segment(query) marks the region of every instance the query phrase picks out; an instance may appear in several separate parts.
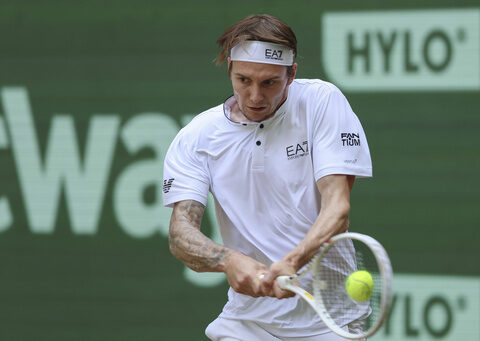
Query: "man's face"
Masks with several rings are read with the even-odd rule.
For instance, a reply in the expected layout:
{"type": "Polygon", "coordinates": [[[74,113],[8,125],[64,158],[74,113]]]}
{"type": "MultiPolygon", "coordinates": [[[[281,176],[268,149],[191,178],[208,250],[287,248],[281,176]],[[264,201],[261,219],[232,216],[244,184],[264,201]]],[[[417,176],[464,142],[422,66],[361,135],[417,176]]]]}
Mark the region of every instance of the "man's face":
{"type": "Polygon", "coordinates": [[[249,62],[237,61],[232,62],[232,64],[229,59],[227,64],[231,65],[230,74],[235,98],[240,109],[249,120],[258,122],[269,118],[287,97],[288,92],[288,88],[294,78],[296,69],[296,64],[294,64],[292,77],[288,77],[287,72],[287,67],[283,66],[270,64],[249,62]]]}

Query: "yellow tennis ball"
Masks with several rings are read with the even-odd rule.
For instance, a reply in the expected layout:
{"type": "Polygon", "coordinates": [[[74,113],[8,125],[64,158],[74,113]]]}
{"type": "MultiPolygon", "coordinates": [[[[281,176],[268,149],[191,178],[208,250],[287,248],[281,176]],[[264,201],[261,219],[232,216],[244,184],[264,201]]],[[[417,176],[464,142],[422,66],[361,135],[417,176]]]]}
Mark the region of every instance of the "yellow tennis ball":
{"type": "Polygon", "coordinates": [[[357,271],[348,276],[346,281],[345,288],[349,296],[353,299],[357,301],[362,302],[368,300],[371,296],[373,292],[374,286],[373,279],[370,273],[366,271],[362,270],[361,271],[357,271]]]}

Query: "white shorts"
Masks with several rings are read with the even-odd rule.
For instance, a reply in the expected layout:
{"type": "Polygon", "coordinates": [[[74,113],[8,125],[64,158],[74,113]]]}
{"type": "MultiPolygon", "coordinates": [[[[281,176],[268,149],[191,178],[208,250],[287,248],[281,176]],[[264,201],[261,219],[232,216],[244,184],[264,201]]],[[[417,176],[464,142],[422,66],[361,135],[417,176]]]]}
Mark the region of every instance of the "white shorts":
{"type": "Polygon", "coordinates": [[[205,333],[205,335],[213,341],[250,341],[254,340],[269,341],[343,341],[347,340],[332,332],[312,336],[292,337],[284,337],[280,338],[275,336],[253,321],[248,321],[227,319],[219,317],[207,326],[205,333]]]}

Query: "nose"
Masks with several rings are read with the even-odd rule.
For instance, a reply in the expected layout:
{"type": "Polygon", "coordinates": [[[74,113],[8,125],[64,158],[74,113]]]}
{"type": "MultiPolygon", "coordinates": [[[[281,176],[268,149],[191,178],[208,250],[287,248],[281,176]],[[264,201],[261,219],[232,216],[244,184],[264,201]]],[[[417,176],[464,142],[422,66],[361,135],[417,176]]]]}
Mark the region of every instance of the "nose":
{"type": "Polygon", "coordinates": [[[251,88],[250,96],[250,100],[252,104],[261,104],[264,98],[262,92],[261,87],[258,85],[253,85],[251,88]]]}

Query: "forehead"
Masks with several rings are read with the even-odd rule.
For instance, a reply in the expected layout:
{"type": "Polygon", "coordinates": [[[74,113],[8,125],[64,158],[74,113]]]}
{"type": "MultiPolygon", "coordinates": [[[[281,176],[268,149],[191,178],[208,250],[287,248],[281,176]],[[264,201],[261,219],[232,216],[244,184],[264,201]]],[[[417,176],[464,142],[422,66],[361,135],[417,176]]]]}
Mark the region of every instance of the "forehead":
{"type": "Polygon", "coordinates": [[[276,65],[263,63],[259,63],[240,61],[233,61],[231,70],[233,74],[240,74],[247,77],[252,78],[280,78],[286,75],[287,66],[276,65]]]}

